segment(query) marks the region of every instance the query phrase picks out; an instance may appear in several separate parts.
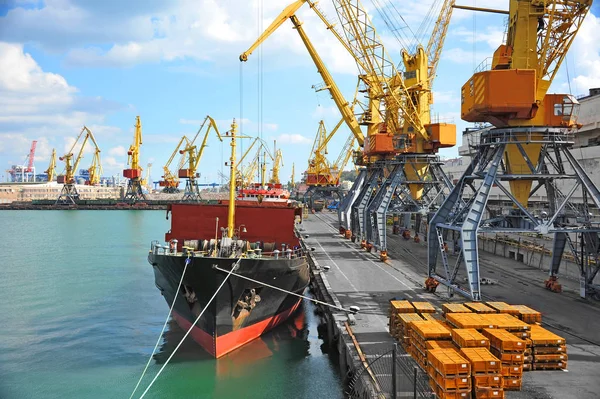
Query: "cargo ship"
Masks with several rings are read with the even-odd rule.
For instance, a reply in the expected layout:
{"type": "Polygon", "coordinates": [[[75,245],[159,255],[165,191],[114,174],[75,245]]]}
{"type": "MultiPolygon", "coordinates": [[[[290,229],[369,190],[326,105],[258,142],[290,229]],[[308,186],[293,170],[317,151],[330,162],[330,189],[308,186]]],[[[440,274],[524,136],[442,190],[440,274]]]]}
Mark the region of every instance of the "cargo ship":
{"type": "MultiPolygon", "coordinates": [[[[280,187],[251,187],[238,193],[232,183],[228,201],[213,203],[177,203],[168,206],[167,217],[171,217],[171,228],[165,237],[166,244],[162,245],[157,241],[152,242],[148,260],[154,269],[155,283],[169,306],[173,306],[172,317],[184,331],[191,329],[191,337],[211,355],[218,358],[244,345],[289,318],[301,304],[301,298],[293,294],[302,294],[309,283],[309,266],[295,229],[295,224],[301,217],[301,211],[280,187]],[[227,276],[234,267],[234,274],[227,276]],[[197,323],[197,317],[204,311],[197,323]]],[[[235,137],[236,127],[235,120],[229,133],[232,139],[231,182],[235,182],[235,137]]]]}

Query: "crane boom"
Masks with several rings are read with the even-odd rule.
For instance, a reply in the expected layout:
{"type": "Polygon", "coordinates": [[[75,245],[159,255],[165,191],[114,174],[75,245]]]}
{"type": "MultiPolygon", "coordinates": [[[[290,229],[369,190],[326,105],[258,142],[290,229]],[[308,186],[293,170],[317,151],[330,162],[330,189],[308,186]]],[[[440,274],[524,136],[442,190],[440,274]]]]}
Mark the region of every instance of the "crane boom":
{"type": "Polygon", "coordinates": [[[429,135],[420,119],[416,106],[405,85],[402,76],[391,61],[368,15],[359,0],[333,0],[343,29],[358,65],[361,69],[361,76],[367,88],[370,92],[369,99],[376,99],[370,112],[378,112],[385,122],[392,133],[402,131],[396,116],[400,112],[406,124],[425,140],[429,140],[429,135]],[[384,101],[385,109],[380,108],[380,99],[384,101]],[[363,70],[361,66],[368,66],[363,70]]]}
{"type": "Polygon", "coordinates": [[[137,116],[136,121],[134,134],[134,138],[133,142],[128,151],[128,160],[127,164],[131,166],[131,169],[137,170],[141,170],[139,163],[139,157],[140,147],[142,144],[142,130],[141,121],[139,116],[137,116]]]}
{"type": "Polygon", "coordinates": [[[444,0],[442,6],[425,51],[429,63],[428,68],[428,73],[429,85],[432,86],[435,77],[443,46],[446,36],[453,9],[455,4],[455,0],[444,0]]]}
{"type": "Polygon", "coordinates": [[[52,182],[54,180],[56,173],[56,149],[53,148],[49,166],[48,169],[44,172],[47,174],[48,178],[48,182],[52,182]]]}
{"type": "Polygon", "coordinates": [[[360,146],[364,145],[364,137],[359,124],[348,102],[344,97],[327,68],[302,27],[302,24],[294,14],[297,10],[305,1],[299,0],[285,8],[282,12],[275,20],[252,45],[249,49],[240,56],[240,61],[246,61],[251,52],[266,40],[285,20],[289,19],[299,34],[325,84],[348,126],[357,139],[360,146]]]}
{"type": "Polygon", "coordinates": [[[269,182],[275,184],[280,184],[281,182],[280,183],[279,173],[281,166],[284,166],[283,161],[283,154],[281,149],[278,149],[275,153],[275,158],[273,162],[272,176],[269,182]]]}
{"type": "Polygon", "coordinates": [[[33,171],[33,168],[35,153],[37,142],[36,140],[33,140],[31,146],[30,151],[28,157],[28,163],[26,171],[27,172],[29,173],[33,171]]]}

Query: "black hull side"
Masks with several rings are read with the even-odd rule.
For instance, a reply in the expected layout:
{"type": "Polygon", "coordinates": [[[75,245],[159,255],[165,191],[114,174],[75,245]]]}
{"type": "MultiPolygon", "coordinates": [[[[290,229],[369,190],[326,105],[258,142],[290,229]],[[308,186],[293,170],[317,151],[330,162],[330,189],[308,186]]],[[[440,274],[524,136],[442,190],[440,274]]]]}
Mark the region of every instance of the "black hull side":
{"type": "MultiPolygon", "coordinates": [[[[269,322],[274,316],[283,314],[297,306],[299,298],[295,296],[231,275],[196,325],[200,331],[192,337],[216,357],[230,350],[232,339],[225,338],[217,349],[217,340],[231,333],[246,330],[245,336],[255,333],[253,325],[267,326],[265,331],[270,328],[269,322]]],[[[170,307],[175,299],[173,312],[182,328],[186,329],[192,324],[228,274],[214,269],[213,264],[228,271],[238,259],[226,258],[194,257],[190,259],[180,291],[176,291],[185,266],[186,257],[151,253],[148,259],[154,270],[156,284],[170,307]],[[186,320],[181,323],[178,317],[186,320]]],[[[289,291],[300,294],[307,288],[310,279],[308,263],[304,257],[290,259],[256,258],[243,258],[235,272],[261,282],[289,291]]]]}

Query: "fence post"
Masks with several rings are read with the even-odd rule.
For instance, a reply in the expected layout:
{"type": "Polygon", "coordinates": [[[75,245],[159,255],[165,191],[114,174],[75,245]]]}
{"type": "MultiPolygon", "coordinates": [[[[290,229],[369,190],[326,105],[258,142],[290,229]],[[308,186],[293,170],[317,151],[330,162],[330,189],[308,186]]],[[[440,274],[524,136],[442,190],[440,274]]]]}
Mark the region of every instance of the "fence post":
{"type": "Polygon", "coordinates": [[[397,399],[397,347],[397,343],[394,343],[393,347],[392,356],[392,399],[397,399]]]}
{"type": "Polygon", "coordinates": [[[415,366],[414,369],[413,385],[413,389],[414,399],[417,399],[417,381],[418,367],[415,366]]]}

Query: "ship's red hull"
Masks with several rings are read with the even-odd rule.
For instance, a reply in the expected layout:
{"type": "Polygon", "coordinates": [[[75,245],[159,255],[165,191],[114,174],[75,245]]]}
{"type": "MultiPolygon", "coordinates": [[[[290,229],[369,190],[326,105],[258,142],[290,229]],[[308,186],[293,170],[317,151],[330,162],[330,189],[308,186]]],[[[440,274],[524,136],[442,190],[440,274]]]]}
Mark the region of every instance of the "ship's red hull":
{"type": "MultiPolygon", "coordinates": [[[[302,299],[299,299],[291,308],[262,321],[239,330],[233,331],[222,336],[213,336],[207,333],[200,328],[194,327],[191,332],[192,338],[206,350],[210,354],[216,358],[218,358],[238,348],[259,337],[264,333],[287,320],[297,309],[302,299]]],[[[177,323],[184,331],[188,331],[192,324],[188,320],[177,313],[173,312],[174,319],[177,323]]]]}

